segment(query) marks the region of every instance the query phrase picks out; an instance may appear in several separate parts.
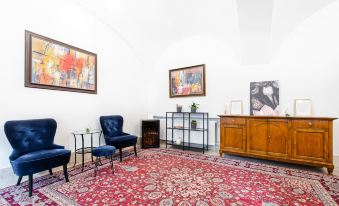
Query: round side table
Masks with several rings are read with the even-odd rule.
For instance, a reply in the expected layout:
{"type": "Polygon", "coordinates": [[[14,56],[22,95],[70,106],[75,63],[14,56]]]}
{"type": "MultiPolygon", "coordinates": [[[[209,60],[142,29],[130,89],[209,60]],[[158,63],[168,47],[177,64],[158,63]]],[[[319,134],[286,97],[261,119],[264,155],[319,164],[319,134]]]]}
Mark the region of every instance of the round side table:
{"type": "Polygon", "coordinates": [[[96,135],[98,135],[99,141],[99,147],[100,145],[100,141],[102,133],[102,130],[96,129],[93,130],[87,131],[84,130],[72,132],[74,139],[75,160],[74,163],[73,167],[75,167],[77,160],[77,154],[81,154],[82,156],[82,172],[84,169],[84,155],[87,153],[91,153],[91,159],[93,163],[93,156],[92,152],[94,147],[93,146],[93,137],[96,135]],[[91,143],[90,147],[85,147],[84,144],[84,140],[86,136],[90,136],[91,143]],[[77,140],[78,136],[80,138],[81,136],[81,145],[83,145],[79,148],[77,148],[77,140]]]}

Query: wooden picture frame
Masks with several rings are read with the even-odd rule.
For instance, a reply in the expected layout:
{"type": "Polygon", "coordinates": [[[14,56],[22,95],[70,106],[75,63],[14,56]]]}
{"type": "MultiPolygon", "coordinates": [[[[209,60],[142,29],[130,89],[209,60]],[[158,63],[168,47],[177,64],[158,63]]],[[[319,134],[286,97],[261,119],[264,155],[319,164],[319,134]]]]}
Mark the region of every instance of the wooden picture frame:
{"type": "Polygon", "coordinates": [[[230,103],[230,115],[242,115],[243,113],[243,101],[241,100],[232,100],[230,103]]]}
{"type": "Polygon", "coordinates": [[[294,102],[294,114],[295,116],[308,117],[312,116],[313,110],[312,100],[310,99],[295,99],[294,102]]]}
{"type": "Polygon", "coordinates": [[[95,94],[97,94],[97,56],[96,54],[55,40],[29,31],[25,31],[25,87],[46,89],[76,92],[95,94]]]}
{"type": "Polygon", "coordinates": [[[201,96],[206,96],[205,68],[205,64],[200,64],[202,65],[198,65],[169,70],[169,97],[171,98],[178,97],[201,96]]]}

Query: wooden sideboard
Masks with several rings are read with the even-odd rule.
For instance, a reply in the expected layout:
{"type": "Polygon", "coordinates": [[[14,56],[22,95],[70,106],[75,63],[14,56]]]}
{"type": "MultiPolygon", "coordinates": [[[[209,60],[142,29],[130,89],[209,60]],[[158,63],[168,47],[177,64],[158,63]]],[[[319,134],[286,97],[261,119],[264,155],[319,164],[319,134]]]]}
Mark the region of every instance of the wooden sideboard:
{"type": "Polygon", "coordinates": [[[297,117],[263,116],[242,116],[220,115],[220,157],[224,153],[272,160],[327,168],[329,174],[332,174],[334,168],[333,161],[333,120],[338,118],[320,117],[297,117]]]}

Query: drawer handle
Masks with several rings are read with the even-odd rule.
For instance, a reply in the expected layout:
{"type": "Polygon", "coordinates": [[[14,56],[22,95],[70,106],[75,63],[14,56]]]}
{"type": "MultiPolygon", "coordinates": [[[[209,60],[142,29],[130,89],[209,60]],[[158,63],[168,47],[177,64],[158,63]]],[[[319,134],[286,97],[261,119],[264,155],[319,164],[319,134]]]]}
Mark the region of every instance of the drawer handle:
{"type": "Polygon", "coordinates": [[[313,125],[312,122],[308,122],[308,125],[311,126],[313,125]]]}
{"type": "Polygon", "coordinates": [[[232,122],[235,122],[235,120],[232,120],[232,122]]]}

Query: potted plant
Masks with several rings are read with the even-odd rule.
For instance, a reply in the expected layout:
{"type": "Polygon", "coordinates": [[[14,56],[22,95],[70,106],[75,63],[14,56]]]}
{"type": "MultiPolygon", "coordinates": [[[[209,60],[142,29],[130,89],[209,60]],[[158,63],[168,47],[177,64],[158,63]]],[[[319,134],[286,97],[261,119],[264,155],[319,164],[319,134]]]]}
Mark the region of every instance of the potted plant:
{"type": "Polygon", "coordinates": [[[177,104],[176,107],[176,109],[178,113],[182,112],[182,105],[177,104]]]}
{"type": "Polygon", "coordinates": [[[191,129],[192,129],[196,130],[197,128],[197,121],[196,120],[192,120],[191,123],[191,129]]]}
{"type": "Polygon", "coordinates": [[[91,129],[89,127],[85,129],[86,133],[90,133],[91,129]]]}
{"type": "Polygon", "coordinates": [[[196,104],[194,101],[190,106],[192,114],[193,113],[195,113],[199,107],[199,104],[196,104]]]}

